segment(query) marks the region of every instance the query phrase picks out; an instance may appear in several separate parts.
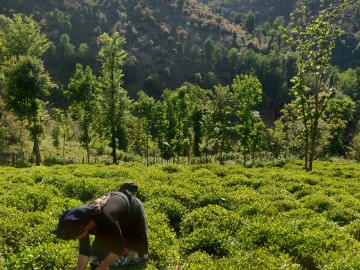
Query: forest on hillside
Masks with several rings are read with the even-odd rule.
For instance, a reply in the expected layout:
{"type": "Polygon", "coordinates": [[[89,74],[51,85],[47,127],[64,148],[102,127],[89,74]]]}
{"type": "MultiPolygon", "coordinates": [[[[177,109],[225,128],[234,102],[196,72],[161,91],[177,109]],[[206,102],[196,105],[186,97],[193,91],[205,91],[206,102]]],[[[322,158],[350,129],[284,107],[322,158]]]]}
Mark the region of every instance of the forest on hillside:
{"type": "Polygon", "coordinates": [[[33,143],[34,158],[39,165],[41,143],[47,135],[57,151],[74,140],[86,151],[87,161],[92,156],[110,155],[114,164],[123,157],[130,161],[144,156],[147,163],[159,158],[181,162],[184,158],[189,162],[234,162],[246,164],[261,160],[275,160],[293,157],[303,158],[306,170],[311,170],[313,160],[317,158],[348,157],[360,160],[360,94],[360,33],[360,1],[292,1],[291,5],[284,6],[281,1],[211,1],[137,1],[123,0],[51,1],[41,6],[34,1],[5,1],[0,7],[0,59],[1,85],[0,151],[6,156],[15,151],[21,152],[25,140],[33,143]]]}

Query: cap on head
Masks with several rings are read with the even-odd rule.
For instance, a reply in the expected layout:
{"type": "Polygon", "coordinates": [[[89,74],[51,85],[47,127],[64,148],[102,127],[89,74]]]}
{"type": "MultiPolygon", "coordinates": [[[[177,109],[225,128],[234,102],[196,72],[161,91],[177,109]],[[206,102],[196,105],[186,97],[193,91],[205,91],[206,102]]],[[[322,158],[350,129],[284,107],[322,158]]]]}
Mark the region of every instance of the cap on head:
{"type": "Polygon", "coordinates": [[[67,210],[60,216],[57,228],[52,232],[58,237],[62,239],[67,240],[73,239],[80,235],[85,229],[89,222],[91,218],[91,214],[92,210],[89,206],[79,206],[69,210],[67,210]]]}

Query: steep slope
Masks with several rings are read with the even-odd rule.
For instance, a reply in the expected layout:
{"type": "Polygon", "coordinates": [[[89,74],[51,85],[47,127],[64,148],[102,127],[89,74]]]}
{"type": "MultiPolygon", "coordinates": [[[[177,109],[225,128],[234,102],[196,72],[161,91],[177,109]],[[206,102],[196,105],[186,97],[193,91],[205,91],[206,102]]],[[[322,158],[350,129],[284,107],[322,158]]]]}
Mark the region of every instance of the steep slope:
{"type": "Polygon", "coordinates": [[[235,0],[231,1],[227,0],[199,0],[199,2],[203,3],[210,7],[213,12],[219,13],[229,20],[229,21],[234,22],[237,15],[247,14],[250,10],[256,14],[257,23],[262,23],[266,21],[272,22],[277,16],[283,16],[286,20],[294,9],[295,5],[299,0],[289,0],[285,1],[281,0],[254,0],[250,1],[246,0],[235,0]]]}
{"type": "Polygon", "coordinates": [[[139,0],[87,0],[83,1],[67,0],[52,0],[45,3],[34,0],[4,0],[0,8],[0,12],[8,16],[14,13],[32,14],[35,20],[39,22],[45,32],[56,48],[46,59],[46,63],[54,77],[61,83],[66,85],[76,62],[90,65],[98,72],[99,66],[96,60],[96,56],[99,49],[99,37],[102,32],[119,31],[127,40],[126,48],[131,55],[131,59],[125,68],[125,80],[126,86],[132,96],[140,89],[146,88],[146,80],[150,78],[157,83],[157,87],[149,87],[149,91],[153,91],[152,95],[159,96],[161,89],[167,87],[176,87],[185,81],[191,81],[195,73],[202,69],[201,50],[206,39],[210,36],[223,49],[224,55],[229,48],[245,46],[247,42],[244,31],[238,26],[232,24],[221,16],[211,12],[209,8],[193,0],[153,0],[149,1],[139,0]],[[64,51],[61,39],[62,34],[68,34],[70,38],[70,43],[74,45],[75,54],[72,58],[64,60],[64,51]],[[89,45],[89,57],[80,57],[79,47],[81,43],[89,45]]]}

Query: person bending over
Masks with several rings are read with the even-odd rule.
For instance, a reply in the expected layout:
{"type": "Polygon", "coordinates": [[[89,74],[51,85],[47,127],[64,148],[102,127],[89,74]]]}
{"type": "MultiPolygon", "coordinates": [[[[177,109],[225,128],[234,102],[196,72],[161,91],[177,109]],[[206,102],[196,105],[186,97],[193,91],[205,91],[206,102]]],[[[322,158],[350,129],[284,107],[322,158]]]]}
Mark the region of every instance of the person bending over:
{"type": "Polygon", "coordinates": [[[144,209],[142,202],[132,194],[138,190],[138,186],[131,182],[126,182],[121,186],[119,191],[113,191],[106,194],[87,205],[82,205],[69,210],[64,211],[60,217],[57,227],[53,232],[57,237],[66,240],[76,239],[79,240],[79,253],[76,270],[85,270],[90,260],[91,269],[101,270],[110,268],[118,265],[147,263],[149,259],[148,241],[148,237],[146,221],[144,209]],[[92,245],[90,245],[89,233],[95,235],[92,245]]]}

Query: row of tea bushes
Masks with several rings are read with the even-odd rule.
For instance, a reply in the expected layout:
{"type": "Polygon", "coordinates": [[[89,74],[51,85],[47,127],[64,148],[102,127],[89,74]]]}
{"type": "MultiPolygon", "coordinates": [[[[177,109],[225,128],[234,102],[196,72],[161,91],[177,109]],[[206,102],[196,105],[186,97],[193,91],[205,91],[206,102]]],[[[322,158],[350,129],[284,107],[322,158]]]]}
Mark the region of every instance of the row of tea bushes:
{"type": "Polygon", "coordinates": [[[74,269],[77,256],[77,242],[60,240],[50,233],[55,228],[59,215],[66,209],[89,202],[108,191],[117,189],[123,182],[132,181],[139,185],[138,196],[144,203],[148,223],[151,260],[146,269],[174,269],[179,262],[183,269],[352,269],[360,269],[360,164],[344,162],[317,162],[313,172],[307,173],[303,171],[301,162],[293,162],[280,167],[245,168],[239,165],[220,166],[216,165],[156,165],[148,167],[134,163],[107,166],[103,165],[74,165],[25,168],[19,169],[7,167],[0,168],[0,248],[0,269],[74,269]]]}

